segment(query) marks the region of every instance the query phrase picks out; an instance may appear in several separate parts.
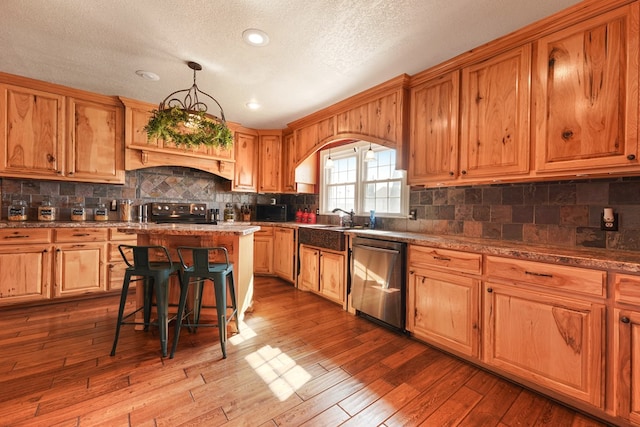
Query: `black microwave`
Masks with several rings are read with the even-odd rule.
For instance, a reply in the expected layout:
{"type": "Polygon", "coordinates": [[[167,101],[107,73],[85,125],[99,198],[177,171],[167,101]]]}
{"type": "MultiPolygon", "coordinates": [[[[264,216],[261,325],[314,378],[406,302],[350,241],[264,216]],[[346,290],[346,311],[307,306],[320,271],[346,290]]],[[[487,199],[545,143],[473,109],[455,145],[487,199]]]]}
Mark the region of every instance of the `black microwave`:
{"type": "Polygon", "coordinates": [[[258,204],[256,207],[256,221],[279,222],[286,222],[288,217],[287,216],[287,205],[281,204],[258,204]]]}

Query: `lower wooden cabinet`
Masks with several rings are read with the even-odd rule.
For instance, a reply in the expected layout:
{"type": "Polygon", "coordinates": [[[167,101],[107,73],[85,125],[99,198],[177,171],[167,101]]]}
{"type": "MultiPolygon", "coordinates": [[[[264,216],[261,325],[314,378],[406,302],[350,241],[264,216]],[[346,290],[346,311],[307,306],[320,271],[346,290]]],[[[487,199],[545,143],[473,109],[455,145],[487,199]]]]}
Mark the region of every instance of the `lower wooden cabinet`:
{"type": "Polygon", "coordinates": [[[279,277],[293,283],[295,280],[295,267],[297,256],[295,249],[295,237],[296,233],[294,229],[278,227],[274,227],[273,248],[273,272],[279,277]]]}
{"type": "Polygon", "coordinates": [[[479,296],[480,280],[473,278],[425,269],[410,268],[408,287],[408,304],[407,329],[417,338],[426,340],[468,356],[478,357],[479,335],[479,296]]]}
{"type": "Polygon", "coordinates": [[[603,333],[605,308],[603,304],[527,290],[519,286],[504,285],[490,282],[484,284],[484,330],[483,361],[489,365],[568,396],[588,403],[599,408],[603,408],[603,333]]]}
{"type": "Polygon", "coordinates": [[[51,245],[35,245],[21,245],[17,247],[13,245],[0,245],[0,304],[7,302],[20,302],[49,299],[51,295],[51,245]]]}
{"type": "Polygon", "coordinates": [[[106,242],[90,242],[88,243],[73,243],[56,245],[54,255],[54,270],[55,274],[54,293],[55,297],[106,291],[105,267],[106,253],[106,242]]]}
{"type": "Polygon", "coordinates": [[[273,249],[273,227],[267,227],[261,226],[261,228],[258,232],[254,233],[254,273],[259,274],[273,274],[273,256],[274,258],[273,249]]]}
{"type": "Polygon", "coordinates": [[[308,290],[324,296],[333,301],[344,305],[346,297],[345,293],[346,273],[346,259],[343,253],[335,252],[304,245],[300,245],[299,255],[300,257],[300,271],[298,279],[298,287],[304,290],[308,290]]]}

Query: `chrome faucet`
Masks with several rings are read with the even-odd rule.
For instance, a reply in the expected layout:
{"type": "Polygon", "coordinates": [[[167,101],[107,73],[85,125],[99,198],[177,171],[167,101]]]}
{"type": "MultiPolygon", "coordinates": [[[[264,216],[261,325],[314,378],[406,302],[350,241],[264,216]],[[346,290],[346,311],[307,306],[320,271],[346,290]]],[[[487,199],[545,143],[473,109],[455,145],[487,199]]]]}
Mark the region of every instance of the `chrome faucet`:
{"type": "Polygon", "coordinates": [[[349,212],[346,211],[340,208],[336,208],[332,210],[332,214],[333,213],[341,212],[340,217],[340,226],[345,226],[344,221],[345,223],[343,214],[345,214],[349,215],[348,224],[349,222],[349,227],[353,227],[354,225],[354,213],[353,209],[349,212]]]}

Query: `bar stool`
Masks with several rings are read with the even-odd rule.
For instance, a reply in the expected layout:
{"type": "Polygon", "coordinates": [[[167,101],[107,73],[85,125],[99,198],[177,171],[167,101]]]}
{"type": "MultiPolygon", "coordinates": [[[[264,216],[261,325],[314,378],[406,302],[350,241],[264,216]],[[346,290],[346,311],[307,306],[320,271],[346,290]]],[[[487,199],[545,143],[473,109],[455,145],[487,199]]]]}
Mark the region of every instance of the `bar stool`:
{"type": "Polygon", "coordinates": [[[162,357],[167,357],[167,342],[169,317],[168,312],[168,292],[170,275],[176,273],[179,279],[181,288],[183,287],[181,275],[179,274],[180,266],[172,262],[167,249],[163,246],[143,246],[119,245],[118,249],[127,266],[122,287],[116,330],[111,356],[115,355],[121,325],[144,325],[144,330],[148,330],[149,325],[157,325],[159,329],[162,357]],[[143,292],[144,298],[144,305],[125,315],[124,313],[130,282],[141,281],[143,285],[142,289],[138,288],[136,292],[143,292]],[[150,322],[152,299],[152,294],[155,294],[158,320],[157,322],[150,322]],[[141,310],[143,310],[143,322],[126,321],[141,310]],[[152,258],[160,258],[160,261],[151,261],[152,258]]]}
{"type": "Polygon", "coordinates": [[[196,328],[200,326],[205,327],[218,327],[223,358],[226,358],[227,326],[235,316],[236,326],[239,332],[236,294],[235,293],[233,265],[229,263],[228,252],[225,247],[178,247],[177,251],[182,265],[182,285],[174,339],[170,358],[173,358],[177,345],[181,328],[184,326],[196,328]],[[215,294],[217,318],[217,325],[209,323],[205,324],[200,324],[200,314],[202,303],[202,295],[204,283],[208,280],[212,282],[215,294]],[[193,323],[184,323],[184,318],[189,318],[184,314],[189,287],[192,283],[196,285],[194,290],[193,323]],[[210,257],[216,252],[223,252],[225,263],[210,262],[210,257]],[[185,261],[185,255],[188,250],[191,255],[192,262],[189,266],[185,261]],[[227,287],[231,300],[231,307],[227,307],[227,287]],[[233,309],[227,318],[227,308],[233,309]]]}

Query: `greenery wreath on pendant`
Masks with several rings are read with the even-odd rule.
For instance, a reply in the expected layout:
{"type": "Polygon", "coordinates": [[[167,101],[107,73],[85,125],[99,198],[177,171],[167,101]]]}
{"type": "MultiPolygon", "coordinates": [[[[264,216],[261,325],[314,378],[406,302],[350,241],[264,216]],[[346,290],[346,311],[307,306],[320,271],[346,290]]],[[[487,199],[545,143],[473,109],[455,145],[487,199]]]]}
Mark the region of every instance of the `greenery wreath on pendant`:
{"type": "Polygon", "coordinates": [[[144,129],[147,133],[148,139],[158,138],[173,143],[177,146],[182,146],[189,148],[203,145],[212,147],[229,148],[233,145],[233,134],[224,122],[213,120],[203,111],[189,111],[176,107],[152,111],[152,116],[144,129]]]}

